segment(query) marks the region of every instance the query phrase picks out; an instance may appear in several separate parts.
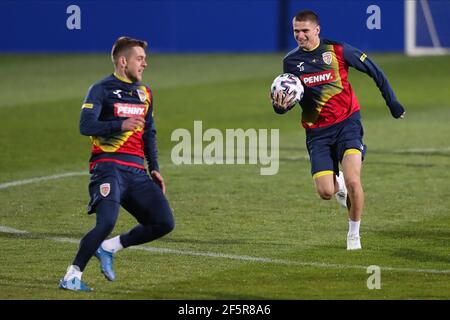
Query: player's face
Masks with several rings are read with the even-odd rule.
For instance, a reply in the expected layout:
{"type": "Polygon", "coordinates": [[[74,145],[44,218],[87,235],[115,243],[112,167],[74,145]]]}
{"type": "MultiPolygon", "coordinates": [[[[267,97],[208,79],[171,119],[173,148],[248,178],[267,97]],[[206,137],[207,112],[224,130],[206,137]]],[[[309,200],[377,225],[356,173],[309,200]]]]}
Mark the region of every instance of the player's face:
{"type": "Polygon", "coordinates": [[[140,47],[134,47],[130,49],[130,50],[128,55],[126,59],[125,74],[127,77],[129,79],[133,82],[141,81],[143,72],[147,65],[146,61],[146,57],[145,50],[140,47]]]}
{"type": "Polygon", "coordinates": [[[298,21],[293,18],[293,26],[294,36],[300,48],[308,50],[314,49],[318,45],[320,41],[319,36],[320,30],[320,26],[313,22],[308,20],[306,21],[298,21]]]}

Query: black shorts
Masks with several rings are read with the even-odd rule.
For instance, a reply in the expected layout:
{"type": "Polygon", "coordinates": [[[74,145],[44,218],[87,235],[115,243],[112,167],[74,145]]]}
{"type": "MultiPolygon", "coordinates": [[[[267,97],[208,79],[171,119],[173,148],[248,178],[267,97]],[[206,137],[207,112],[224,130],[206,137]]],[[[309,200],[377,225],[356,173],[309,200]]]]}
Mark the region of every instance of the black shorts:
{"type": "Polygon", "coordinates": [[[88,205],[88,215],[96,211],[96,207],[100,201],[111,201],[119,204],[136,218],[141,224],[155,224],[166,221],[172,216],[172,211],[166,198],[158,184],[149,177],[146,170],[142,169],[118,164],[111,162],[100,162],[95,165],[91,172],[91,178],[89,186],[89,191],[91,199],[88,205]]]}
{"type": "Polygon", "coordinates": [[[311,164],[311,173],[314,178],[331,173],[339,174],[339,165],[346,151],[352,153],[361,153],[363,160],[366,152],[366,146],[363,142],[363,128],[360,119],[360,113],[357,111],[344,121],[333,125],[319,128],[306,129],[306,142],[311,164]]]}

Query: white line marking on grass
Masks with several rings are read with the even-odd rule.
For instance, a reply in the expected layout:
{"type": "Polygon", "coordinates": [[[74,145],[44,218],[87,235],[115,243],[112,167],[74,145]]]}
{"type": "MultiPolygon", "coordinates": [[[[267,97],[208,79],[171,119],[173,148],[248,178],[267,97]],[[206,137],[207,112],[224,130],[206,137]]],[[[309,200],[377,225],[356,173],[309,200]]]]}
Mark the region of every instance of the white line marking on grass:
{"type": "MultiPolygon", "coordinates": [[[[359,265],[350,265],[314,262],[303,262],[280,259],[275,259],[258,257],[237,255],[209,252],[198,252],[186,250],[181,250],[164,248],[141,246],[131,247],[129,248],[159,253],[166,253],[182,255],[202,256],[216,258],[221,258],[244,261],[275,264],[285,265],[304,266],[323,268],[348,269],[360,269],[367,270],[367,266],[359,265]]],[[[402,268],[397,267],[379,266],[383,270],[404,272],[419,273],[448,274],[450,274],[450,270],[426,269],[402,268]]]]}
{"type": "MultiPolygon", "coordinates": [[[[89,172],[85,171],[79,171],[77,172],[69,172],[65,173],[33,178],[8,182],[0,184],[0,190],[5,189],[11,187],[29,184],[43,181],[54,180],[69,177],[78,176],[89,175],[89,172]]],[[[450,147],[445,147],[441,148],[421,148],[401,149],[394,152],[399,154],[410,153],[414,154],[415,153],[421,154],[425,153],[429,153],[444,152],[450,151],[450,147]]],[[[309,155],[304,155],[302,156],[293,156],[282,157],[280,158],[293,161],[300,160],[309,160],[309,155]]],[[[166,166],[179,166],[173,164],[163,165],[166,166]]],[[[162,164],[160,167],[163,168],[162,164]]],[[[204,160],[206,158],[201,158],[204,160]]]]}
{"type": "Polygon", "coordinates": [[[78,172],[70,172],[59,174],[47,176],[33,178],[8,182],[0,184],[0,189],[5,189],[10,187],[24,185],[38,182],[52,180],[76,176],[88,175],[89,173],[85,171],[80,171],[78,172]]]}
{"type": "Polygon", "coordinates": [[[26,234],[29,232],[25,231],[19,230],[12,228],[4,226],[0,226],[0,232],[2,233],[19,234],[26,234]]]}
{"type": "MultiPolygon", "coordinates": [[[[156,253],[207,257],[214,258],[218,258],[259,263],[296,266],[311,267],[333,269],[358,269],[367,270],[367,266],[359,265],[351,265],[327,263],[315,262],[307,262],[293,261],[281,259],[275,259],[242,255],[238,255],[209,252],[201,252],[166,248],[143,246],[137,246],[135,247],[129,247],[129,249],[146,251],[156,253]]],[[[398,267],[380,266],[381,269],[385,271],[434,274],[450,274],[450,270],[428,269],[424,269],[406,268],[398,267]]],[[[66,243],[79,244],[79,240],[71,238],[59,237],[39,237],[43,239],[66,243]]],[[[18,234],[16,235],[25,234],[33,235],[27,231],[15,229],[5,226],[0,226],[0,233],[18,234]]]]}
{"type": "MultiPolygon", "coordinates": [[[[47,176],[31,178],[29,179],[19,180],[3,183],[0,184],[0,189],[5,189],[11,187],[23,185],[40,182],[43,181],[53,180],[70,177],[77,176],[82,176],[91,174],[87,171],[80,171],[76,172],[70,172],[58,174],[47,176]]],[[[160,169],[166,166],[175,166],[170,164],[168,165],[160,165],[160,169]]]]}
{"type": "MultiPolygon", "coordinates": [[[[0,190],[2,189],[34,183],[51,180],[53,180],[70,177],[77,176],[91,175],[88,171],[79,171],[77,172],[70,172],[58,174],[47,176],[37,177],[28,179],[12,181],[4,183],[0,183],[0,190]]],[[[159,165],[160,168],[169,167],[183,167],[183,165],[167,164],[163,165],[159,165]]],[[[184,165],[191,167],[196,166],[200,166],[198,165],[184,165]]]]}

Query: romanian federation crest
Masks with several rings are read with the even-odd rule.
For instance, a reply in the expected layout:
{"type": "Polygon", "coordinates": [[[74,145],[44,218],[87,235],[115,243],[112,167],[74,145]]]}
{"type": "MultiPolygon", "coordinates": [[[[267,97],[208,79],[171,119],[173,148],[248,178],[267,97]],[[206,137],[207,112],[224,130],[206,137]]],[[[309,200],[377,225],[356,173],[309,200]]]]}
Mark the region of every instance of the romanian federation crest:
{"type": "Polygon", "coordinates": [[[328,51],[329,52],[326,52],[322,53],[322,57],[324,62],[328,65],[330,65],[332,61],[332,53],[328,51]]]}
{"type": "Polygon", "coordinates": [[[137,92],[141,102],[145,102],[147,97],[145,91],[138,89],[136,90],[137,92]]]}
{"type": "Polygon", "coordinates": [[[103,197],[107,197],[109,194],[111,190],[110,185],[110,183],[104,183],[100,185],[100,193],[103,197]]]}

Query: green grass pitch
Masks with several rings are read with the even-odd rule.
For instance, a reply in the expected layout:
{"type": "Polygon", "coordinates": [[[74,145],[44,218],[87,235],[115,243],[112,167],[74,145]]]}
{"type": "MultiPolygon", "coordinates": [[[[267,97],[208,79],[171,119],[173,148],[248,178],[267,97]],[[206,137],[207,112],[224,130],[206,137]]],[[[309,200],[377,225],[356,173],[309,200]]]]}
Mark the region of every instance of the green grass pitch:
{"type": "MultiPolygon", "coordinates": [[[[355,70],[350,70],[350,80],[360,101],[368,151],[362,175],[366,201],[361,228],[363,250],[351,253],[345,250],[347,223],[346,213],[333,201],[321,201],[315,193],[306,156],[304,131],[299,124],[299,108],[281,116],[274,113],[268,99],[269,84],[281,71],[282,55],[150,55],[144,80],[153,88],[155,100],[155,120],[158,131],[159,159],[168,188],[167,195],[175,214],[176,228],[171,234],[137,250],[123,250],[114,261],[118,281],[111,283],[102,278],[95,257],[88,266],[82,278],[96,290],[89,294],[66,292],[58,289],[58,281],[75,255],[78,241],[93,225],[95,217],[86,215],[88,174],[89,139],[80,135],[78,129],[80,107],[89,85],[110,73],[112,68],[107,54],[97,55],[1,55],[0,143],[2,152],[0,159],[0,299],[450,299],[450,293],[450,73],[450,56],[411,58],[400,55],[373,55],[374,59],[385,71],[398,97],[407,110],[406,120],[393,120],[372,79],[355,70]],[[169,138],[176,128],[193,129],[193,120],[203,120],[203,128],[280,128],[280,167],[277,175],[260,176],[258,165],[173,165],[170,156],[174,143],[169,138]],[[381,289],[368,290],[366,267],[374,264],[381,268],[381,289]],[[87,173],[11,186],[5,183],[72,172],[87,173]]],[[[134,226],[134,219],[122,210],[113,236],[134,226]]]]}

